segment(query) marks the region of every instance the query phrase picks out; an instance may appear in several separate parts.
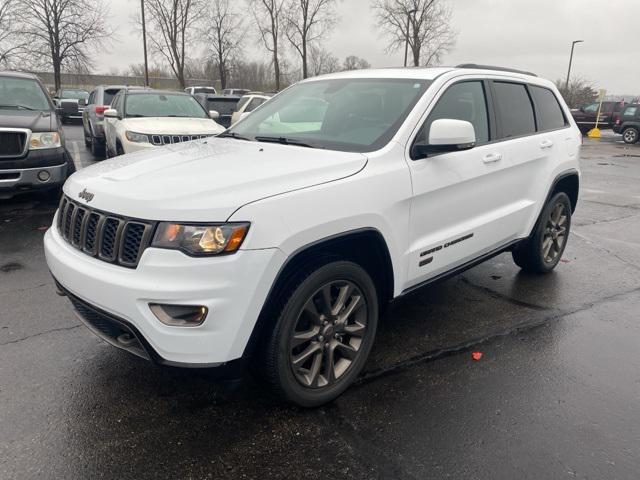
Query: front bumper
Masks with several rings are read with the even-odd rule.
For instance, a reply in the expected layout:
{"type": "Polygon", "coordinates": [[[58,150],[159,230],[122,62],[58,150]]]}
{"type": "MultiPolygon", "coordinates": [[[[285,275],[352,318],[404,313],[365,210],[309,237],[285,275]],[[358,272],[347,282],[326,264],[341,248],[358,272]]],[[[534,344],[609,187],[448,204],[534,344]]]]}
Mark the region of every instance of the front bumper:
{"type": "Polygon", "coordinates": [[[62,185],[66,181],[68,167],[66,163],[62,165],[43,167],[19,169],[0,169],[0,196],[39,189],[47,189],[62,185]],[[38,176],[42,172],[46,172],[50,176],[45,180],[41,180],[38,176]]]}
{"type": "Polygon", "coordinates": [[[233,255],[208,258],[193,258],[176,251],[151,248],[146,248],[136,269],[123,268],[91,257],[70,246],[58,233],[55,226],[45,234],[45,252],[49,269],[63,291],[82,305],[118,321],[132,330],[149,358],[163,364],[194,367],[212,367],[222,365],[242,357],[271,285],[285,257],[279,249],[273,249],[240,251],[233,255]],[[200,305],[206,306],[210,313],[200,327],[173,327],[162,324],[149,309],[149,303],[200,305]]]}

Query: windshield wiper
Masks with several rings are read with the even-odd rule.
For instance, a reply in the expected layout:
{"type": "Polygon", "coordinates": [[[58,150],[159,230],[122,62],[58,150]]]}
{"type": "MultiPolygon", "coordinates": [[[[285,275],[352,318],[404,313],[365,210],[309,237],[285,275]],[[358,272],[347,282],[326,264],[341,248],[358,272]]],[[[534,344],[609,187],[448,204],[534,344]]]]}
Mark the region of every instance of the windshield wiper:
{"type": "Polygon", "coordinates": [[[24,105],[18,104],[0,104],[0,108],[14,108],[28,110],[33,111],[37,109],[35,109],[24,105]]]}
{"type": "Polygon", "coordinates": [[[228,132],[228,131],[222,133],[218,135],[218,137],[223,138],[231,138],[239,140],[249,141],[253,140],[249,138],[238,134],[239,133],[233,132],[228,132]]]}
{"type": "Polygon", "coordinates": [[[279,143],[285,145],[291,145],[310,148],[323,148],[313,145],[309,144],[299,140],[291,139],[286,137],[264,136],[256,136],[254,140],[261,142],[279,143]]]}

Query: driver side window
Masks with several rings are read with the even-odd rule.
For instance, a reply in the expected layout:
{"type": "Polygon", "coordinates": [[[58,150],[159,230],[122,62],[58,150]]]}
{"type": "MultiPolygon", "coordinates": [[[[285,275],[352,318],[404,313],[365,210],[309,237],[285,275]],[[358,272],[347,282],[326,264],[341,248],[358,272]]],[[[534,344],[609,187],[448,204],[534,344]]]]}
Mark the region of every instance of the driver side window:
{"type": "Polygon", "coordinates": [[[428,144],[430,128],[433,122],[440,119],[448,119],[468,121],[474,126],[476,137],[476,145],[488,144],[489,138],[489,123],[486,97],[483,82],[479,81],[467,81],[452,85],[440,98],[428,117],[416,138],[416,142],[428,144]]]}

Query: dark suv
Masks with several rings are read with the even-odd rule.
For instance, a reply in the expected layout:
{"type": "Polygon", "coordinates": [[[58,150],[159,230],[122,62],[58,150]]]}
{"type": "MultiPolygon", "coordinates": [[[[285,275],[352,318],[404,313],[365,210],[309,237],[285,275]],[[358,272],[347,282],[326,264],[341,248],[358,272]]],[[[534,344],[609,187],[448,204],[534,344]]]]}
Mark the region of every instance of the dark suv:
{"type": "Polygon", "coordinates": [[[586,133],[595,127],[599,109],[600,113],[598,124],[598,128],[612,128],[614,124],[614,117],[622,111],[626,104],[625,102],[615,101],[604,101],[600,110],[600,104],[597,102],[584,106],[571,112],[578,126],[582,133],[586,133]]]}
{"type": "Polygon", "coordinates": [[[64,146],[64,135],[59,117],[60,111],[56,109],[44,86],[35,75],[12,72],[0,72],[0,198],[8,198],[19,192],[34,190],[59,190],[69,175],[75,171],[74,164],[64,146]]]}
{"type": "Polygon", "coordinates": [[[628,144],[636,144],[640,139],[640,104],[633,104],[631,105],[627,105],[620,115],[620,118],[613,127],[614,132],[617,133],[622,134],[624,142],[628,144]]]}

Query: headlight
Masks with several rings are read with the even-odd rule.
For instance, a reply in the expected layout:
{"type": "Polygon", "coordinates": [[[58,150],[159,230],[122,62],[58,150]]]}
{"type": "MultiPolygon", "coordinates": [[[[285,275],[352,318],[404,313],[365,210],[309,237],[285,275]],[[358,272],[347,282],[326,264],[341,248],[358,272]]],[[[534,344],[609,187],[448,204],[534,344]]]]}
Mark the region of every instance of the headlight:
{"type": "Polygon", "coordinates": [[[29,146],[30,150],[47,149],[61,147],[61,141],[60,136],[58,132],[43,132],[41,133],[32,133],[29,146]]]}
{"type": "Polygon", "coordinates": [[[136,143],[150,143],[148,135],[129,131],[125,131],[125,135],[128,141],[136,143]]]}
{"type": "Polygon", "coordinates": [[[247,234],[249,227],[249,223],[237,223],[206,225],[186,225],[163,222],[159,224],[151,246],[157,247],[181,250],[189,255],[201,256],[234,253],[238,250],[247,234]]]}

